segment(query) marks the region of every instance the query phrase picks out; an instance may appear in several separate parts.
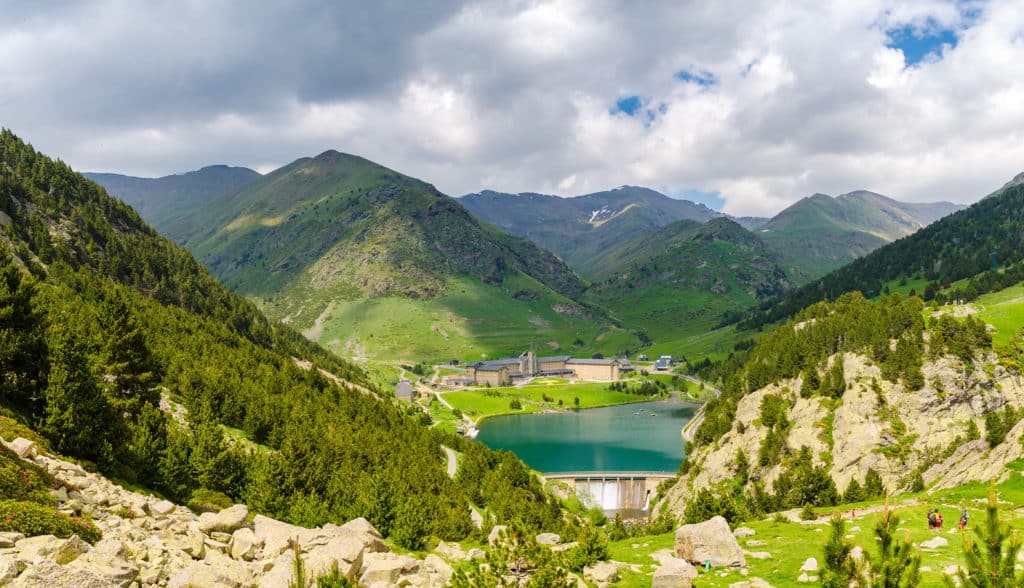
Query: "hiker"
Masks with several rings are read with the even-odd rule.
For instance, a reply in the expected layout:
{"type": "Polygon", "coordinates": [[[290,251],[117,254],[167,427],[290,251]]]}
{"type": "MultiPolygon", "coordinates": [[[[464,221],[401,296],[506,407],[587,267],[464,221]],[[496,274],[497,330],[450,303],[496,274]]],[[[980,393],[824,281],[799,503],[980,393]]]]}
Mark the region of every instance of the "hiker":
{"type": "Polygon", "coordinates": [[[930,508],[927,515],[928,526],[929,530],[934,530],[936,526],[937,522],[936,511],[930,508]]]}
{"type": "Polygon", "coordinates": [[[941,513],[936,510],[937,521],[936,522],[936,530],[937,532],[941,532],[942,527],[943,523],[943,517],[941,513]]]}
{"type": "Polygon", "coordinates": [[[966,529],[969,517],[966,507],[963,507],[962,512],[960,516],[959,523],[959,527],[961,531],[966,529]]]}

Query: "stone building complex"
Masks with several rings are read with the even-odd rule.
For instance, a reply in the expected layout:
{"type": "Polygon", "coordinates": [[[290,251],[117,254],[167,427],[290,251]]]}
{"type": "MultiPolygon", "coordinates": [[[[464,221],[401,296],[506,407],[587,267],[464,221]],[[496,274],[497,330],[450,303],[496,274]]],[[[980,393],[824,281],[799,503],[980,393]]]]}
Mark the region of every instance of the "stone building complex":
{"type": "Polygon", "coordinates": [[[562,356],[538,357],[532,349],[515,358],[508,358],[486,361],[479,361],[468,366],[467,373],[468,378],[478,385],[506,386],[527,378],[549,376],[598,381],[614,381],[619,379],[622,372],[632,371],[633,367],[627,360],[613,359],[581,359],[562,356]]]}

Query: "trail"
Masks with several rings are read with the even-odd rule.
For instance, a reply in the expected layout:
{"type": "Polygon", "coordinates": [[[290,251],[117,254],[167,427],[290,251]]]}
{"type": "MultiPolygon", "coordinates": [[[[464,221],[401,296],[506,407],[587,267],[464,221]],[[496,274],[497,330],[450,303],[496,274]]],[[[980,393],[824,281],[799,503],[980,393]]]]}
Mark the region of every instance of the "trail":
{"type": "MultiPolygon", "coordinates": [[[[690,421],[685,425],[681,431],[681,436],[685,442],[692,443],[693,439],[693,435],[704,419],[706,402],[698,411],[690,421]]],[[[722,392],[717,388],[695,377],[687,375],[681,375],[684,379],[698,385],[703,385],[704,389],[712,391],[719,398],[722,392]]]]}
{"type": "Polygon", "coordinates": [[[442,449],[445,451],[447,458],[447,473],[448,477],[454,479],[457,471],[457,453],[452,448],[442,445],[442,449]]]}

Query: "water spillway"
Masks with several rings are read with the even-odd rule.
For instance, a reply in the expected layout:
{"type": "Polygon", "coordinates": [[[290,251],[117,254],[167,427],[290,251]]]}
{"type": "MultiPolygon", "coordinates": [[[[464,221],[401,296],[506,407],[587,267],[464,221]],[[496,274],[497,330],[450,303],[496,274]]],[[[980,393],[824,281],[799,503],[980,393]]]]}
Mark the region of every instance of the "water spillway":
{"type": "Polygon", "coordinates": [[[598,477],[576,478],[575,483],[576,495],[587,508],[598,508],[604,511],[639,510],[647,510],[650,494],[645,477],[633,477],[604,476],[598,477]]]}

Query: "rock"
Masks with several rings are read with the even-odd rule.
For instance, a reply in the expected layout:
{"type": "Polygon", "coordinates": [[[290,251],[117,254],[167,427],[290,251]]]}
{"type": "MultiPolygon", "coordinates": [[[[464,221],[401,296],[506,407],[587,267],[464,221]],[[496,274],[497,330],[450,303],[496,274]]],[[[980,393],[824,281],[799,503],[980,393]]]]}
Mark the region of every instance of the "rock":
{"type": "Polygon", "coordinates": [[[815,572],[819,571],[819,566],[817,561],[814,557],[810,557],[805,560],[799,571],[808,572],[815,572]]]}
{"type": "Polygon", "coordinates": [[[557,545],[551,546],[551,551],[557,553],[567,551],[576,547],[580,544],[574,541],[574,542],[565,543],[557,545]]]}
{"type": "Polygon", "coordinates": [[[419,569],[420,565],[419,561],[409,556],[386,553],[372,553],[365,556],[360,582],[368,587],[378,582],[388,585],[397,585],[398,580],[401,576],[415,574],[419,569]]]}
{"type": "Polygon", "coordinates": [[[310,578],[315,578],[330,571],[336,565],[343,576],[350,578],[357,576],[363,566],[365,547],[360,539],[356,535],[348,534],[334,538],[324,545],[319,545],[313,548],[305,557],[305,568],[310,578]]]}
{"type": "Polygon", "coordinates": [[[58,538],[52,535],[43,535],[20,540],[16,543],[15,547],[18,551],[18,558],[30,562],[40,557],[48,559],[62,565],[70,562],[92,548],[76,535],[66,539],[58,538]]]}
{"type": "Polygon", "coordinates": [[[770,559],[774,556],[769,552],[765,552],[761,551],[762,552],[746,552],[745,556],[758,560],[763,560],[770,559]]]}
{"type": "Polygon", "coordinates": [[[217,513],[207,516],[209,513],[205,513],[200,519],[200,530],[208,534],[217,531],[231,533],[244,525],[248,517],[248,508],[243,504],[236,504],[217,513]]]}
{"type": "Polygon", "coordinates": [[[4,555],[0,555],[0,586],[6,585],[16,577],[21,572],[21,567],[15,559],[4,555]]]}
{"type": "Polygon", "coordinates": [[[117,588],[117,584],[107,579],[87,571],[64,566],[47,559],[41,559],[26,568],[24,572],[8,585],[11,588],[47,588],[64,587],[87,588],[117,588]]]}
{"type": "Polygon", "coordinates": [[[467,558],[471,560],[481,560],[486,559],[486,552],[480,549],[476,548],[471,548],[467,553],[467,558]]]}
{"type": "Polygon", "coordinates": [[[458,544],[451,544],[441,540],[434,552],[452,561],[459,561],[467,559],[467,555],[458,544]]]}
{"type": "Polygon", "coordinates": [[[308,530],[257,514],[253,520],[254,528],[254,535],[256,544],[263,544],[263,559],[274,559],[289,549],[290,541],[303,536],[308,530]]]}
{"type": "Polygon", "coordinates": [[[749,547],[754,547],[763,546],[767,544],[766,541],[762,540],[748,540],[745,544],[749,547]]]}
{"type": "Polygon", "coordinates": [[[561,539],[559,535],[554,533],[541,533],[536,536],[536,543],[543,545],[556,545],[560,543],[561,539]]]}
{"type": "Polygon", "coordinates": [[[16,453],[20,458],[30,460],[34,458],[38,455],[38,449],[35,443],[25,438],[19,437],[7,444],[7,447],[16,453]]]}
{"type": "Polygon", "coordinates": [[[818,576],[814,575],[810,575],[807,573],[803,573],[798,577],[797,582],[800,583],[814,583],[818,581],[818,576]]]}
{"type": "Polygon", "coordinates": [[[361,517],[347,522],[338,529],[340,533],[347,534],[355,534],[363,543],[367,552],[372,552],[377,553],[390,551],[384,542],[380,533],[367,519],[361,517]]]}
{"type": "Polygon", "coordinates": [[[215,531],[209,534],[210,538],[215,541],[219,543],[225,544],[229,544],[233,534],[215,531]]]}
{"type": "Polygon", "coordinates": [[[150,508],[153,514],[161,516],[165,516],[170,514],[176,510],[176,505],[170,501],[162,500],[151,505],[150,508]]]}
{"type": "Polygon", "coordinates": [[[571,585],[575,585],[576,588],[588,588],[587,584],[581,577],[574,573],[570,573],[566,576],[571,585]]]}
{"type": "Polygon", "coordinates": [[[68,499],[68,494],[66,489],[62,485],[60,488],[49,490],[49,495],[55,499],[59,502],[66,502],[68,499]]]}
{"type": "Polygon", "coordinates": [[[0,548],[9,548],[14,547],[17,542],[25,538],[23,534],[15,532],[0,532],[0,548]]]}
{"type": "Polygon", "coordinates": [[[675,552],[677,556],[697,566],[703,566],[706,560],[710,560],[710,565],[716,567],[723,566],[746,567],[746,562],[742,551],[735,537],[730,530],[728,524],[724,518],[719,515],[709,520],[701,523],[681,526],[676,532],[675,539],[675,552]]]}
{"type": "Polygon", "coordinates": [[[429,582],[430,586],[447,586],[453,574],[453,568],[438,556],[433,554],[429,554],[424,559],[420,569],[421,575],[425,575],[429,582]]]}
{"type": "Polygon", "coordinates": [[[204,557],[205,553],[205,543],[203,535],[199,532],[195,530],[190,530],[184,536],[180,536],[178,540],[178,545],[181,550],[194,559],[200,559],[204,557]]]}
{"type": "Polygon", "coordinates": [[[729,584],[729,588],[751,588],[751,583],[748,581],[740,581],[742,582],[737,582],[729,584]]]}
{"type": "Polygon", "coordinates": [[[126,588],[139,576],[139,569],[120,557],[114,556],[108,553],[101,553],[96,549],[79,557],[69,564],[70,567],[89,572],[109,580],[118,586],[126,588]]]}
{"type": "Polygon", "coordinates": [[[255,535],[253,531],[247,528],[242,528],[235,531],[231,537],[230,546],[230,553],[232,558],[238,560],[252,560],[255,552],[255,535]]]}
{"type": "Polygon", "coordinates": [[[851,549],[850,554],[851,558],[859,561],[863,559],[864,555],[863,548],[859,546],[855,546],[851,549]]]}
{"type": "Polygon", "coordinates": [[[943,574],[953,576],[957,575],[960,569],[959,565],[953,564],[943,569],[943,574]]]}
{"type": "Polygon", "coordinates": [[[246,567],[224,557],[217,557],[210,561],[195,562],[173,574],[168,581],[168,588],[204,587],[219,588],[237,588],[243,586],[250,586],[253,582],[252,574],[246,567]]]}
{"type": "Polygon", "coordinates": [[[258,588],[275,588],[289,586],[293,579],[294,559],[294,555],[290,550],[274,558],[272,566],[259,580],[258,588]]]}
{"type": "Polygon", "coordinates": [[[655,571],[652,580],[651,588],[691,588],[693,580],[698,574],[697,570],[688,562],[684,560],[676,558],[671,558],[662,562],[664,563],[655,571]]]}
{"type": "Polygon", "coordinates": [[[508,530],[506,525],[495,525],[492,529],[488,536],[488,545],[494,545],[502,534],[507,534],[508,530]]]}
{"type": "Polygon", "coordinates": [[[616,562],[604,561],[600,561],[584,568],[583,576],[585,580],[595,583],[601,588],[606,588],[619,579],[618,572],[621,566],[616,562]]]}
{"type": "Polygon", "coordinates": [[[948,546],[950,544],[946,538],[939,536],[937,536],[929,540],[923,542],[919,545],[923,548],[931,549],[935,549],[948,546]]]}
{"type": "Polygon", "coordinates": [[[753,529],[746,527],[739,527],[733,531],[734,536],[739,539],[740,538],[745,538],[754,536],[756,533],[753,529]]]}

